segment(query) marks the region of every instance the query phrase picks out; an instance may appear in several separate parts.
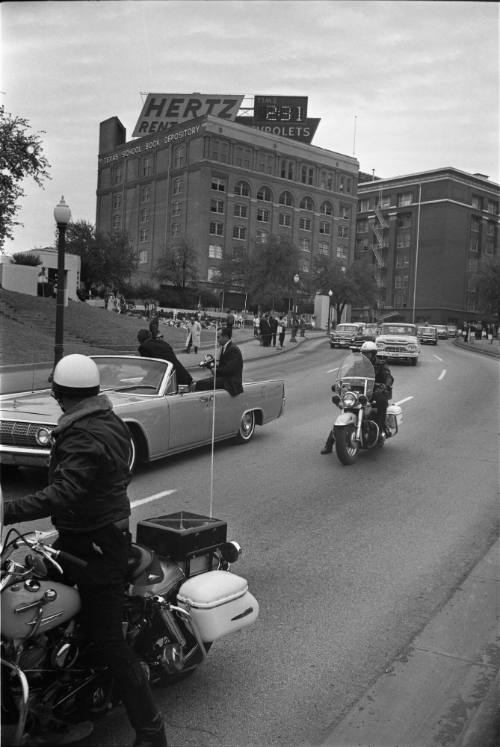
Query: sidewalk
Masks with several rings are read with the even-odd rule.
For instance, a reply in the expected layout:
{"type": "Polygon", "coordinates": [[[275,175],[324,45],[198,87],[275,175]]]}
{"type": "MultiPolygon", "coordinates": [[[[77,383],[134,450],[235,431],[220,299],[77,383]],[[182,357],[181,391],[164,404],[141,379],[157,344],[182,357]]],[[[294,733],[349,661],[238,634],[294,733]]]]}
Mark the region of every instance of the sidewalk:
{"type": "Polygon", "coordinates": [[[456,346],[473,352],[495,357],[500,357],[500,339],[494,339],[491,343],[487,340],[484,339],[476,340],[475,339],[471,342],[465,342],[460,338],[454,338],[453,342],[456,346]]]}
{"type": "Polygon", "coordinates": [[[500,540],[498,540],[465,579],[447,603],[412,642],[408,655],[395,662],[364,695],[321,744],[332,747],[500,747],[500,540]]]}

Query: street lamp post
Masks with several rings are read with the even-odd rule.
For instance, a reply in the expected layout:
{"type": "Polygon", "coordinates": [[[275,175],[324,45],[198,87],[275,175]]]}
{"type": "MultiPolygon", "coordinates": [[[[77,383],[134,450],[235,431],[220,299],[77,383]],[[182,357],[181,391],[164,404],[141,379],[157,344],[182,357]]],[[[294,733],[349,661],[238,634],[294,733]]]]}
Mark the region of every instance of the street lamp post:
{"type": "Polygon", "coordinates": [[[56,312],[55,338],[54,359],[54,368],[63,356],[64,314],[65,290],[65,234],[67,226],[71,217],[71,212],[62,195],[60,203],[54,208],[54,218],[56,222],[58,230],[58,258],[57,281],[56,312]]]}
{"type": "Polygon", "coordinates": [[[328,335],[330,335],[331,327],[331,305],[333,293],[334,292],[330,289],[328,293],[329,298],[328,315],[328,335]]]}

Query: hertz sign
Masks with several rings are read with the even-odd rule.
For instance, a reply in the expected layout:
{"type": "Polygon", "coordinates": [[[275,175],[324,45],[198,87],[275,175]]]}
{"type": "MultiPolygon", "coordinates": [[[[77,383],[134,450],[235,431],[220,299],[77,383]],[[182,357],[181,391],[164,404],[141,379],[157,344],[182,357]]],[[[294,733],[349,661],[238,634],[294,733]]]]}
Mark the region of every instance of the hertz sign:
{"type": "Polygon", "coordinates": [[[224,119],[234,121],[243,101],[244,96],[192,94],[167,94],[149,93],[147,97],[131,137],[138,137],[158,132],[171,126],[208,114],[224,119]]]}
{"type": "Polygon", "coordinates": [[[140,137],[160,132],[171,127],[208,114],[223,119],[232,121],[283,137],[310,144],[321,119],[307,117],[308,98],[301,96],[276,96],[254,95],[253,116],[237,116],[244,99],[244,95],[209,95],[196,93],[186,94],[149,93],[143,105],[142,110],[131,137],[140,137]]]}

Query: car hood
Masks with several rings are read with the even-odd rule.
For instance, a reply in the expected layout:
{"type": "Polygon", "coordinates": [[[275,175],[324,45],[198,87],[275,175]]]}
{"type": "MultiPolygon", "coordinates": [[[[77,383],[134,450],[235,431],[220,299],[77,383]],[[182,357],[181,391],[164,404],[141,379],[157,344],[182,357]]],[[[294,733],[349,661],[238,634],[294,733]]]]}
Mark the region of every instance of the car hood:
{"type": "Polygon", "coordinates": [[[388,343],[405,344],[414,343],[412,344],[417,344],[417,338],[413,336],[407,335],[381,335],[376,338],[376,342],[388,343]]]}
{"type": "MultiPolygon", "coordinates": [[[[55,399],[51,397],[50,390],[43,390],[38,392],[6,395],[0,397],[0,417],[4,420],[14,420],[26,422],[40,422],[46,424],[56,425],[62,413],[60,408],[55,399]]],[[[118,409],[122,405],[150,398],[139,395],[135,395],[128,393],[107,392],[103,392],[110,400],[114,408],[118,409]]]]}

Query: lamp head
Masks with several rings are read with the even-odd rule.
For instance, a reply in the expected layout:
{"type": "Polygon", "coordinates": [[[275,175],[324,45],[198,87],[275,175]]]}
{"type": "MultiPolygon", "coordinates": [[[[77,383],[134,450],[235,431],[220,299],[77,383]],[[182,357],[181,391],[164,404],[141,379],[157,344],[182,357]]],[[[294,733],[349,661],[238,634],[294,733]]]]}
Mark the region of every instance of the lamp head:
{"type": "Polygon", "coordinates": [[[299,282],[300,278],[298,274],[299,273],[296,273],[293,278],[294,282],[295,283],[297,284],[299,282]]]}
{"type": "Polygon", "coordinates": [[[71,212],[69,206],[65,203],[64,196],[61,196],[61,199],[57,206],[54,209],[54,218],[57,224],[62,224],[66,225],[69,223],[71,216],[71,212]]]}

